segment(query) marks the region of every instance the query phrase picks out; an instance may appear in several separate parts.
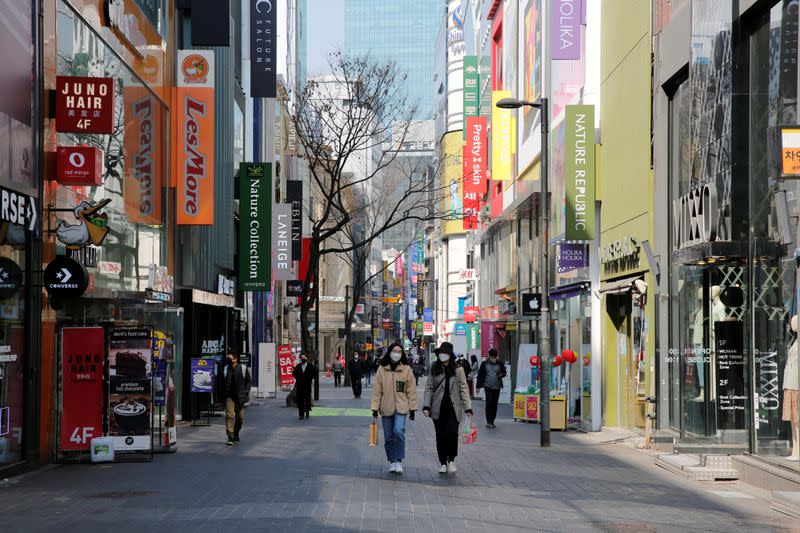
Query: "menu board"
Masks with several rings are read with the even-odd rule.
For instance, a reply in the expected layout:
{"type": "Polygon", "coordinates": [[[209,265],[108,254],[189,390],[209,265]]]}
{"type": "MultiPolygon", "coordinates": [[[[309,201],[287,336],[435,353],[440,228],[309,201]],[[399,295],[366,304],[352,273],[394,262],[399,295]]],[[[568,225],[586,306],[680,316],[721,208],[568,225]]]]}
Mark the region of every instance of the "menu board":
{"type": "Polygon", "coordinates": [[[714,322],[716,360],[717,428],[723,430],[745,430],[745,423],[746,396],[744,379],[746,361],[744,349],[743,324],[740,320],[728,320],[714,322]]]}

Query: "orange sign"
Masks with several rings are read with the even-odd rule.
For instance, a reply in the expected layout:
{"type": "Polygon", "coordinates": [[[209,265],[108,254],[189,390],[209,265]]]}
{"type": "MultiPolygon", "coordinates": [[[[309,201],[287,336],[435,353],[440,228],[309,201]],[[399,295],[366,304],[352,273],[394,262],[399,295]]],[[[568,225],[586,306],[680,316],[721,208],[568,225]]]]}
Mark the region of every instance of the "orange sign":
{"type": "Polygon", "coordinates": [[[795,127],[789,128],[781,128],[781,173],[783,177],[792,176],[800,176],[800,128],[795,127]]]}
{"type": "Polygon", "coordinates": [[[176,126],[177,154],[177,223],[185,225],[209,225],[214,223],[214,60],[213,51],[199,50],[180,50],[178,56],[179,70],[177,84],[177,114],[179,122],[176,126]]]}
{"type": "Polygon", "coordinates": [[[147,88],[140,86],[127,86],[124,90],[125,117],[124,146],[125,163],[124,168],[124,185],[125,213],[131,222],[160,225],[162,221],[162,176],[163,172],[162,139],[162,122],[163,110],[160,102],[147,88]]]}

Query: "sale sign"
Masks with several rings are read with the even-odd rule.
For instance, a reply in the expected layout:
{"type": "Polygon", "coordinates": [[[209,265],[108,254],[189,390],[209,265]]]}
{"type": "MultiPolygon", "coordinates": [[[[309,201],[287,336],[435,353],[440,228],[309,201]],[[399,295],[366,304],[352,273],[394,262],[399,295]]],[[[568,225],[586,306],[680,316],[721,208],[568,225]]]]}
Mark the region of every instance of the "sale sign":
{"type": "Polygon", "coordinates": [[[124,190],[125,212],[130,222],[159,225],[162,223],[162,180],[163,168],[162,141],[162,107],[159,101],[147,88],[140,86],[131,86],[124,89],[125,122],[124,127],[124,190]]]}
{"type": "Polygon", "coordinates": [[[91,439],[103,435],[103,376],[105,357],[105,336],[103,327],[64,327],[61,332],[61,404],[59,442],[59,451],[89,451],[91,439]]]}
{"type": "Polygon", "coordinates": [[[108,134],[113,133],[114,127],[113,121],[114,111],[114,79],[107,77],[100,77],[56,76],[56,131],[67,133],[89,133],[108,134]]]}
{"type": "Polygon", "coordinates": [[[471,116],[466,118],[466,136],[462,156],[463,178],[463,199],[462,203],[463,215],[463,229],[478,229],[478,215],[481,205],[481,200],[486,191],[487,147],[487,117],[471,116]]]}
{"type": "Polygon", "coordinates": [[[291,345],[282,345],[278,347],[278,355],[280,374],[280,380],[281,386],[290,386],[294,384],[294,378],[292,374],[294,367],[294,362],[291,345]]]}
{"type": "Polygon", "coordinates": [[[178,189],[177,223],[184,225],[210,225],[214,222],[214,51],[204,50],[178,50],[177,113],[176,138],[178,145],[176,150],[178,189]]]}

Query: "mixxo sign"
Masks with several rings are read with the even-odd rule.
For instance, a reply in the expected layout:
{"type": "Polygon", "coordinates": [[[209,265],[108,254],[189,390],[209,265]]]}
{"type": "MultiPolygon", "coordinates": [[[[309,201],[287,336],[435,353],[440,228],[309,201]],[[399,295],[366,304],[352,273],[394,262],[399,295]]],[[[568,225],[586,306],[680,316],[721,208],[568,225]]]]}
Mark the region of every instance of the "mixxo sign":
{"type": "Polygon", "coordinates": [[[715,183],[707,183],[691,190],[686,194],[673,201],[673,218],[675,241],[675,248],[680,249],[717,240],[719,221],[718,197],[715,183]]]}

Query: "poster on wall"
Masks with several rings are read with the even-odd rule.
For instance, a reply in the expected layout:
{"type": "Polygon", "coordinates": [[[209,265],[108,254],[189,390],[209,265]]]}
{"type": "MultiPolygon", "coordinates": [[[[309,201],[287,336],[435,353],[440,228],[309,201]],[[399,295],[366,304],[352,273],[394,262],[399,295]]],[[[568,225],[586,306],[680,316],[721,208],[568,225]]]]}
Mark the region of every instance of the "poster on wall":
{"type": "Polygon", "coordinates": [[[743,322],[738,320],[714,322],[716,361],[717,428],[723,430],[745,430],[745,415],[747,396],[745,388],[746,359],[744,349],[744,335],[743,322]]]}
{"type": "Polygon", "coordinates": [[[210,50],[178,50],[177,92],[175,138],[177,145],[175,150],[177,167],[175,171],[178,202],[177,211],[177,223],[184,225],[210,225],[214,222],[214,52],[210,50]]]}
{"type": "Polygon", "coordinates": [[[271,234],[272,184],[272,163],[240,163],[240,206],[239,243],[240,247],[239,260],[239,288],[243,291],[266,291],[270,289],[270,280],[271,258],[267,236],[271,234]]]}
{"type": "Polygon", "coordinates": [[[59,451],[89,451],[91,439],[103,435],[103,375],[105,359],[105,332],[103,327],[66,327],[61,329],[61,402],[59,444],[59,451]]]}
{"type": "Polygon", "coordinates": [[[191,382],[190,387],[191,392],[204,393],[209,393],[213,392],[213,388],[215,372],[215,359],[211,358],[191,358],[190,375],[191,382]]]}
{"type": "Polygon", "coordinates": [[[153,332],[149,327],[117,327],[109,329],[109,385],[108,434],[113,437],[116,452],[127,452],[150,451],[152,447],[151,434],[152,410],[152,378],[153,332]]]}

